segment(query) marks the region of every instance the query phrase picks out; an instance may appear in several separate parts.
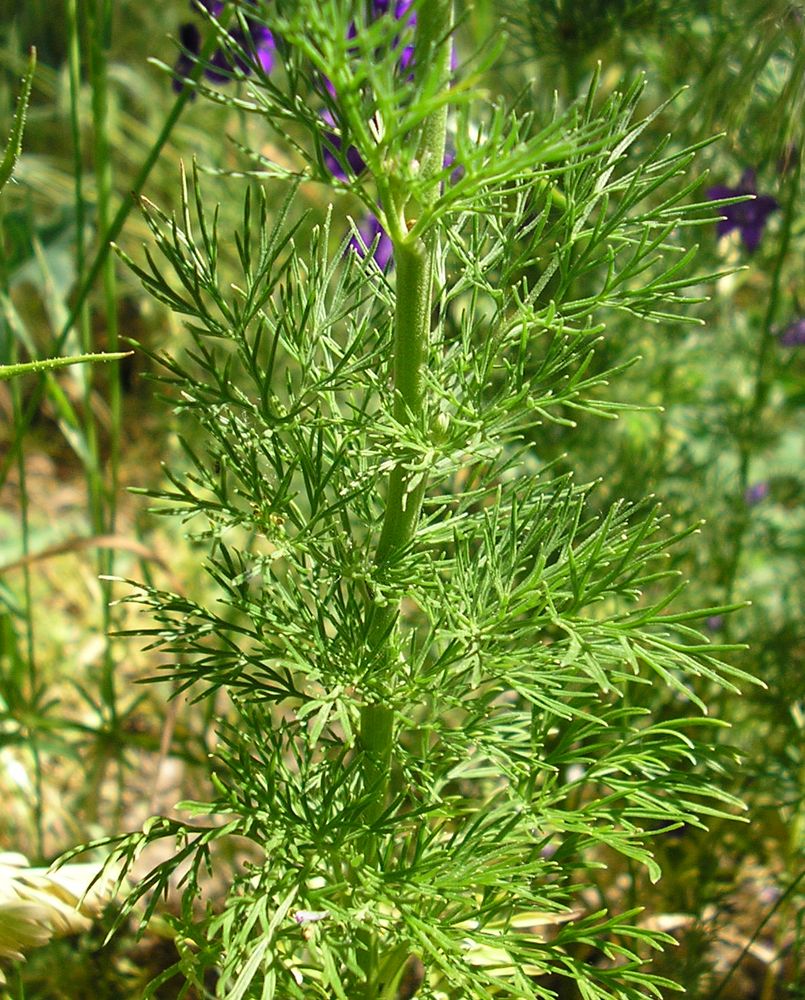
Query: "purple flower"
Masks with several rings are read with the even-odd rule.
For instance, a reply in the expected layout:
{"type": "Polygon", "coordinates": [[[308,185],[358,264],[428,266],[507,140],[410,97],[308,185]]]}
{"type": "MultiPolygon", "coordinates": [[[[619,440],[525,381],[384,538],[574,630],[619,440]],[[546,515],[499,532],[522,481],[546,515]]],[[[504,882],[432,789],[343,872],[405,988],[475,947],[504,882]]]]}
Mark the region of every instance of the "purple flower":
{"type": "MultiPolygon", "coordinates": [[[[391,13],[396,21],[401,21],[407,14],[414,0],[398,0],[393,4],[388,0],[373,0],[369,18],[373,20],[391,13]]],[[[410,79],[414,56],[414,44],[407,44],[402,49],[398,63],[399,69],[403,74],[407,74],[410,79]]],[[[336,90],[331,80],[327,77],[322,75],[321,80],[323,87],[332,98],[336,98],[336,90]]],[[[348,27],[347,38],[352,39],[356,38],[358,34],[357,26],[353,20],[348,27]]],[[[414,11],[406,21],[404,28],[414,29],[416,23],[416,15],[414,11]]],[[[401,38],[397,35],[392,42],[392,46],[395,50],[400,46],[401,38]]],[[[352,55],[357,56],[358,48],[353,46],[350,51],[352,55]]]]}
{"type": "MultiPolygon", "coordinates": [[[[246,17],[247,32],[238,27],[229,32],[229,38],[236,49],[248,54],[249,59],[236,55],[234,66],[228,52],[219,48],[213,54],[204,72],[207,78],[217,83],[224,83],[229,80],[236,66],[245,74],[250,75],[256,62],[267,75],[274,67],[275,40],[270,29],[253,17],[246,17]]],[[[180,92],[184,86],[182,78],[189,74],[198,57],[201,46],[201,34],[194,23],[184,23],[179,27],[179,39],[183,49],[175,65],[174,91],[180,92]]],[[[225,6],[220,0],[200,0],[200,4],[216,19],[225,6]]],[[[198,5],[191,2],[191,8],[196,9],[198,5]]]]}
{"type": "Polygon", "coordinates": [[[374,259],[380,269],[386,271],[391,264],[393,256],[393,245],[391,239],[381,225],[379,219],[371,212],[361,223],[358,228],[359,236],[353,236],[349,245],[363,259],[371,249],[377,238],[377,244],[374,250],[374,259]]]}
{"type": "MultiPolygon", "coordinates": [[[[398,21],[408,12],[413,4],[413,0],[397,0],[393,5],[394,11],[394,16],[398,21]]],[[[388,13],[392,5],[390,0],[372,0],[372,6],[376,16],[388,13]]],[[[411,23],[415,23],[416,19],[415,12],[412,16],[411,23]]]]}
{"type": "Polygon", "coordinates": [[[788,347],[794,347],[805,346],[805,318],[796,319],[786,327],[779,336],[779,342],[781,346],[788,347]]]}
{"type": "Polygon", "coordinates": [[[760,481],[746,488],[744,496],[745,503],[749,506],[755,506],[764,500],[769,494],[769,483],[766,481],[760,481]]]}
{"type": "MultiPolygon", "coordinates": [[[[413,68],[415,52],[415,46],[410,42],[402,47],[398,63],[401,73],[410,79],[413,73],[413,68]]],[[[399,22],[406,17],[412,4],[412,0],[400,0],[395,4],[394,15],[399,22]]],[[[415,11],[407,18],[404,27],[412,30],[416,25],[417,19],[415,11]]],[[[394,39],[394,49],[398,48],[400,43],[400,37],[394,39]]],[[[375,0],[376,9],[382,5],[382,1],[375,0]]]]}
{"type": "Polygon", "coordinates": [[[723,615],[714,615],[708,617],[705,623],[708,630],[714,632],[721,630],[724,624],[724,619],[723,615]]]}
{"type": "MultiPolygon", "coordinates": [[[[343,156],[341,137],[334,132],[328,130],[324,136],[325,146],[323,154],[324,162],[331,175],[340,180],[346,181],[347,175],[343,165],[344,160],[356,176],[365,169],[366,165],[357,149],[351,145],[347,150],[346,157],[343,156]]],[[[335,127],[335,120],[333,114],[326,108],[322,113],[322,119],[330,126],[335,127]]]]}
{"type": "MultiPolygon", "coordinates": [[[[415,28],[417,23],[417,15],[415,11],[409,14],[410,9],[413,5],[413,0],[399,0],[394,5],[394,16],[396,20],[401,21],[405,18],[404,28],[409,29],[415,28]]],[[[400,55],[398,65],[401,72],[411,79],[413,75],[413,68],[415,52],[415,45],[410,42],[403,46],[400,55]]],[[[390,7],[388,0],[373,0],[373,6],[376,14],[387,13],[390,7]]],[[[458,64],[456,49],[451,42],[451,68],[454,72],[458,64]]],[[[396,50],[400,45],[401,39],[398,35],[394,40],[393,45],[396,50]]]]}
{"type": "Polygon", "coordinates": [[[753,200],[729,205],[722,208],[724,217],[717,225],[717,232],[719,237],[726,235],[735,229],[739,230],[743,244],[750,253],[754,252],[759,245],[768,216],[779,208],[776,198],[769,195],[757,195],[755,170],[748,168],[744,172],[736,189],[723,185],[715,186],[707,190],[707,197],[714,201],[744,195],[756,195],[753,200]]]}
{"type": "Polygon", "coordinates": [[[173,89],[178,93],[184,88],[183,79],[191,73],[201,48],[201,37],[198,27],[193,23],[185,23],[179,26],[179,39],[182,49],[175,63],[175,75],[172,82],[173,89]]]}
{"type": "Polygon", "coordinates": [[[449,184],[456,184],[464,175],[464,168],[462,164],[456,162],[456,153],[448,143],[448,147],[445,153],[443,164],[444,168],[453,167],[449,177],[449,184]]]}
{"type": "MultiPolygon", "coordinates": [[[[273,34],[268,27],[252,18],[247,17],[248,41],[243,37],[243,33],[238,29],[232,33],[232,38],[243,49],[253,55],[253,58],[265,74],[269,74],[273,70],[276,44],[273,34]]],[[[254,62],[247,64],[238,58],[238,64],[243,71],[248,74],[253,70],[254,62]]]]}

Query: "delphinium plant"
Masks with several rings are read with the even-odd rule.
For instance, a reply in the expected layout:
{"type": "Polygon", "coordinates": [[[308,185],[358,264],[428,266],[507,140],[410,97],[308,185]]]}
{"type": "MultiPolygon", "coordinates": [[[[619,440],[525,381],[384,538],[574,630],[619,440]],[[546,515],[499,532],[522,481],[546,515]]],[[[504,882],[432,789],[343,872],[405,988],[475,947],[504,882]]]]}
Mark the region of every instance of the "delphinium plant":
{"type": "MultiPolygon", "coordinates": [[[[643,147],[639,81],[606,96],[594,81],[585,99],[543,121],[529,110],[528,92],[511,109],[487,98],[480,85],[494,51],[467,60],[455,42],[451,1],[345,3],[339,0],[200,5],[197,12],[219,36],[207,75],[178,81],[276,131],[288,145],[281,165],[255,150],[253,177],[244,179],[243,222],[236,234],[220,233],[196,170],[184,184],[177,218],[144,205],[154,239],[143,263],[129,262],[152,294],[185,317],[192,344],[182,356],[160,356],[165,390],[180,415],[186,465],[169,470],[159,509],[185,519],[207,552],[202,567],[218,597],[206,602],[146,586],[135,593],[154,623],[143,626],[177,689],[199,700],[224,689],[231,704],[219,721],[211,764],[215,793],[110,844],[125,872],[146,846],[165,840],[176,849],[135,884],[118,920],[144,901],[143,925],[176,880],[184,887],[175,929],[179,960],[164,976],[230,998],[650,997],[673,988],[642,963],[670,938],[647,925],[639,906],[606,913],[589,890],[589,872],[620,857],[660,878],[650,843],[659,833],[736,812],[739,804],[720,789],[720,772],[732,759],[705,710],[707,695],[740,679],[695,625],[729,609],[673,610],[682,587],[666,566],[667,549],[683,536],[663,533],[657,501],[611,503],[602,517],[589,512],[595,484],[578,484],[540,458],[540,426],[572,426],[574,412],[617,416],[606,373],[590,365],[609,315],[621,310],[640,323],[691,310],[685,290],[709,277],[692,273],[687,229],[718,216],[686,172],[695,150],[643,147]],[[205,896],[205,872],[227,840],[238,844],[243,860],[222,898],[205,896]],[[312,181],[330,186],[335,205],[312,231],[296,209],[298,185],[312,181]],[[647,685],[663,686],[675,711],[657,722],[640,703],[647,685]],[[241,274],[224,281],[221,260],[233,246],[241,274]],[[361,206],[357,222],[345,221],[344,199],[361,206]]],[[[183,68],[201,55],[186,45],[183,68]]]]}

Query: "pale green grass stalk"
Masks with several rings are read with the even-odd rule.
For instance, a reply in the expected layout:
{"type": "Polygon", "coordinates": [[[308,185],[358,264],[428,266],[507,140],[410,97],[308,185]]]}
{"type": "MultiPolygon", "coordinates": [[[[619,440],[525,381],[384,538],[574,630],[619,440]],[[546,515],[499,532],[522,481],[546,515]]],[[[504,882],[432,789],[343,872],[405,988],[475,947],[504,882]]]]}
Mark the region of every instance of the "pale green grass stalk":
{"type": "MultiPolygon", "coordinates": [[[[92,99],[94,150],[94,168],[98,205],[98,230],[104,233],[108,231],[111,217],[112,167],[108,129],[108,57],[111,34],[112,7],[109,0],[95,0],[88,8],[88,60],[92,99]]],[[[109,436],[110,440],[109,479],[104,485],[104,530],[114,534],[118,486],[122,409],[119,365],[107,372],[110,416],[109,436]]],[[[116,687],[114,658],[110,641],[112,591],[110,582],[104,578],[101,583],[103,633],[106,638],[100,687],[105,726],[115,746],[122,747],[119,731],[118,695],[116,687]]],[[[116,352],[118,341],[117,316],[117,289],[114,257],[108,255],[102,269],[103,313],[107,334],[107,347],[116,352]]],[[[112,549],[98,552],[99,575],[106,578],[114,572],[114,553],[112,549]]],[[[118,814],[122,806],[122,769],[118,768],[118,814]]]]}
{"type": "MultiPolygon", "coordinates": [[[[90,71],[94,133],[95,174],[98,197],[99,229],[105,233],[110,229],[112,215],[111,204],[113,187],[112,166],[108,122],[108,108],[110,97],[108,85],[108,58],[112,28],[112,0],[96,0],[90,10],[90,71]]],[[[111,418],[110,429],[110,479],[108,491],[107,529],[114,533],[119,472],[122,415],[121,406],[121,382],[119,365],[107,370],[111,418]]],[[[103,267],[103,288],[107,345],[110,351],[117,351],[119,342],[117,314],[117,285],[114,256],[107,255],[103,267]]]]}
{"type": "MultiPolygon", "coordinates": [[[[80,281],[83,277],[87,266],[85,195],[80,112],[81,66],[81,36],[77,4],[76,0],[66,0],[66,14],[68,45],[68,62],[70,89],[70,122],[73,147],[74,205],[76,224],[76,271],[80,281]]],[[[93,533],[103,532],[103,498],[98,457],[97,431],[92,415],[91,398],[93,383],[93,369],[89,366],[82,371],[84,408],[84,432],[86,436],[87,453],[91,460],[84,463],[90,517],[93,533]]],[[[94,350],[90,325],[89,304],[85,301],[78,310],[76,320],[82,352],[89,353],[94,350]]]]}

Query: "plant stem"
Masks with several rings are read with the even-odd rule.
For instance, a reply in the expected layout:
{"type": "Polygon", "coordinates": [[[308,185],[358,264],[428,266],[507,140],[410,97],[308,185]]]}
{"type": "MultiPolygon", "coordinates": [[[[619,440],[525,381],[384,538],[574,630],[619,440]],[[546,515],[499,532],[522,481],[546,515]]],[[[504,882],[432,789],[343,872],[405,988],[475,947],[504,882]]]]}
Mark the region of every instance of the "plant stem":
{"type": "MultiPolygon", "coordinates": [[[[396,298],[393,352],[391,366],[394,396],[393,415],[400,426],[419,427],[424,437],[426,408],[422,377],[430,333],[433,296],[433,275],[439,246],[433,233],[421,239],[409,237],[406,231],[391,231],[396,275],[396,298]]],[[[391,690],[374,685],[361,712],[362,785],[371,802],[365,813],[369,826],[382,814],[388,793],[394,737],[394,713],[390,700],[391,690]]],[[[401,446],[389,478],[385,514],[375,554],[375,563],[379,570],[403,550],[414,537],[427,484],[427,474],[411,470],[413,455],[401,446]]],[[[418,9],[415,65],[418,77],[436,73],[442,93],[449,85],[452,0],[433,0],[418,9]]],[[[373,673],[382,677],[394,648],[389,640],[400,612],[398,604],[381,603],[370,596],[366,612],[366,648],[374,664],[373,673]]],[[[446,145],[447,105],[444,101],[424,122],[418,157],[422,177],[432,177],[441,172],[446,145]]],[[[365,974],[364,988],[366,1000],[385,995],[387,984],[377,981],[383,962],[377,939],[366,936],[361,960],[365,974]]],[[[377,863],[377,838],[369,833],[364,854],[367,864],[377,863]]],[[[401,205],[383,204],[387,217],[399,218],[401,205]]],[[[432,184],[423,209],[439,197],[438,184],[432,184]]],[[[389,188],[380,186],[385,195],[389,188]]]]}
{"type": "Polygon", "coordinates": [[[774,267],[755,368],[755,377],[753,394],[743,420],[741,437],[738,443],[738,502],[741,513],[734,531],[733,547],[725,575],[725,603],[733,602],[736,583],[751,514],[745,498],[749,482],[749,472],[753,452],[756,446],[752,438],[752,430],[760,421],[768,399],[774,372],[774,360],[773,347],[775,338],[774,325],[778,309],[784,264],[788,254],[800,186],[802,164],[799,160],[789,179],[788,196],[785,203],[782,229],[774,267]]]}
{"type": "MultiPolygon", "coordinates": [[[[394,391],[393,416],[402,426],[420,424],[424,411],[422,380],[422,366],[428,338],[431,306],[431,289],[432,253],[421,240],[412,244],[405,242],[394,245],[394,258],[397,271],[395,328],[392,367],[394,391]]],[[[412,490],[410,465],[412,456],[406,453],[398,456],[389,478],[385,515],[375,555],[375,563],[381,567],[410,542],[419,517],[424,489],[424,476],[412,490]]],[[[373,650],[383,641],[398,613],[398,608],[390,604],[382,605],[376,604],[371,608],[368,646],[373,650]]]]}
{"type": "MultiPolygon", "coordinates": [[[[437,248],[436,234],[426,234],[422,240],[392,233],[395,266],[397,271],[395,325],[392,367],[394,396],[393,413],[395,420],[403,426],[421,424],[425,411],[421,369],[427,353],[433,297],[433,274],[437,248]]],[[[385,515],[375,555],[375,563],[381,567],[412,540],[418,520],[426,485],[426,475],[411,483],[416,474],[410,471],[411,455],[398,455],[389,479],[385,515]]],[[[435,0],[418,11],[416,47],[416,73],[421,76],[431,70],[437,72],[442,89],[447,88],[450,71],[450,33],[452,0],[435,0]]],[[[448,105],[445,101],[425,119],[418,157],[422,177],[433,177],[441,171],[445,155],[448,105]]],[[[374,603],[369,610],[367,637],[369,649],[373,651],[383,642],[398,615],[398,607],[374,603]]],[[[433,184],[422,209],[433,203],[439,196],[438,186],[433,184]]],[[[396,205],[385,204],[387,217],[397,217],[396,205]]]]}
{"type": "MultiPolygon", "coordinates": [[[[112,6],[110,0],[96,0],[90,11],[90,74],[92,89],[92,107],[94,127],[94,162],[98,199],[99,228],[106,233],[111,226],[112,170],[108,117],[109,94],[108,81],[108,57],[112,32],[112,6]]],[[[110,477],[107,506],[107,530],[114,534],[119,468],[121,400],[120,366],[116,365],[107,369],[111,418],[110,443],[110,477]]],[[[111,352],[118,351],[117,290],[114,256],[108,255],[104,258],[103,271],[104,300],[107,342],[106,349],[111,352]]],[[[113,573],[111,554],[104,572],[113,573]]]]}
{"type": "MultiPolygon", "coordinates": [[[[109,230],[111,217],[112,169],[108,128],[108,109],[109,95],[107,65],[111,34],[112,10],[110,0],[93,0],[88,9],[88,42],[94,140],[94,169],[97,189],[99,229],[104,232],[109,230]]],[[[112,745],[123,747],[119,732],[119,719],[114,657],[110,640],[112,596],[111,582],[106,578],[114,574],[114,552],[98,552],[98,571],[101,578],[102,628],[105,641],[100,689],[103,714],[103,725],[112,736],[112,745]]],[[[102,485],[101,503],[104,530],[114,535],[119,471],[120,430],[122,410],[120,367],[116,365],[108,369],[110,431],[109,482],[102,485]]],[[[114,256],[106,255],[102,269],[107,348],[114,353],[118,347],[117,296],[114,256]]],[[[122,767],[118,767],[118,812],[122,799],[122,767]]],[[[88,420],[94,420],[90,412],[88,420]]]]}
{"type": "MultiPolygon", "coordinates": [[[[79,281],[83,279],[87,265],[85,196],[80,111],[81,81],[81,34],[77,0],[67,0],[66,9],[70,95],[70,119],[73,150],[74,198],[76,225],[76,273],[79,281]]],[[[83,386],[85,454],[84,469],[86,478],[89,514],[93,532],[98,535],[104,532],[103,517],[103,486],[101,477],[96,424],[92,407],[93,371],[89,368],[81,372],[83,386]]],[[[85,300],[76,317],[82,354],[90,354],[94,349],[88,304],[85,300]]]]}

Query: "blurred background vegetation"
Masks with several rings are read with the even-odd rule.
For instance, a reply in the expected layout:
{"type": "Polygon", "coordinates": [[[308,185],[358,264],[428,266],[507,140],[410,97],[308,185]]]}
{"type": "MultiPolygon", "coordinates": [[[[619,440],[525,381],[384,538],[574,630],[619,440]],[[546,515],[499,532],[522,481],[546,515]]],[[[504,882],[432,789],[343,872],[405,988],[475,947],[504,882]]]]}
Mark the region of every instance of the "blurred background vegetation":
{"type": "MultiPolygon", "coordinates": [[[[534,459],[586,481],[601,478],[597,504],[655,493],[665,505],[669,534],[703,518],[701,530],[676,549],[676,567],[691,583],[685,606],[752,601],[742,613],[707,621],[714,635],[738,644],[732,661],[766,683],[741,695],[720,694],[715,710],[734,725],[723,737],[743,753],[741,769],[724,775],[724,786],[747,802],[747,823],[714,822],[708,833],[683,829],[656,842],[665,878],[652,887],[641,872],[613,863],[595,874],[592,899],[618,909],[642,904],[652,925],[673,934],[682,947],[652,959],[654,970],[680,981],[696,1000],[805,998],[805,710],[803,393],[805,364],[805,229],[801,177],[805,91],[805,4],[791,0],[482,0],[464,7],[459,46],[463,58],[506,26],[510,40],[484,85],[491,96],[519,97],[546,114],[583,96],[599,62],[602,95],[645,72],[644,114],[667,102],[639,142],[645,151],[669,135],[670,149],[724,134],[702,150],[693,168],[703,181],[693,198],[703,201],[710,186],[738,188],[746,170],[755,171],[757,191],[777,200],[754,253],[746,247],[740,227],[719,239],[714,226],[697,231],[700,271],[741,268],[704,291],[710,300],[687,311],[698,321],[652,324],[625,314],[612,316],[595,363],[604,368],[639,357],[608,393],[640,407],[611,422],[584,417],[573,427],[544,427],[533,441],[534,459]]],[[[158,484],[165,459],[182,465],[169,401],[158,400],[149,358],[142,349],[120,366],[83,367],[0,385],[0,851],[20,851],[42,864],[78,842],[139,825],[205,785],[209,717],[227,712],[226,699],[192,706],[140,681],[156,673],[155,656],[119,634],[135,612],[111,603],[127,591],[103,576],[150,580],[191,596],[202,585],[193,544],[125,488],[158,484]]],[[[148,236],[131,194],[133,190],[169,211],[177,204],[180,164],[200,163],[208,199],[221,202],[221,232],[232,229],[242,179],[231,175],[246,165],[231,138],[281,159],[293,156],[266,123],[241,118],[229,108],[177,96],[166,71],[148,60],[174,63],[178,28],[190,15],[186,2],[0,0],[0,124],[6,132],[29,47],[37,46],[39,62],[20,168],[0,201],[0,364],[54,354],[113,349],[131,339],[151,353],[183,343],[182,328],[105,249],[111,237],[135,259],[148,236]]],[[[135,998],[176,953],[158,921],[138,943],[132,931],[102,948],[103,929],[32,952],[8,995],[30,998],[135,998]]],[[[306,183],[300,197],[317,215],[330,198],[328,189],[306,183]]],[[[663,692],[649,688],[642,697],[657,718],[672,710],[663,692]]],[[[268,198],[278,204],[282,185],[270,181],[268,198]]],[[[335,209],[343,218],[357,207],[341,200],[335,209]]]]}

